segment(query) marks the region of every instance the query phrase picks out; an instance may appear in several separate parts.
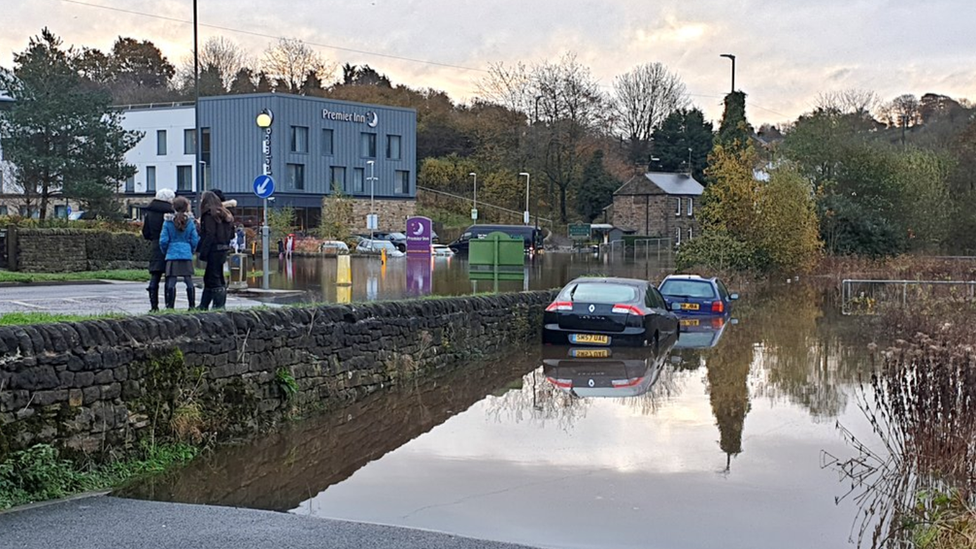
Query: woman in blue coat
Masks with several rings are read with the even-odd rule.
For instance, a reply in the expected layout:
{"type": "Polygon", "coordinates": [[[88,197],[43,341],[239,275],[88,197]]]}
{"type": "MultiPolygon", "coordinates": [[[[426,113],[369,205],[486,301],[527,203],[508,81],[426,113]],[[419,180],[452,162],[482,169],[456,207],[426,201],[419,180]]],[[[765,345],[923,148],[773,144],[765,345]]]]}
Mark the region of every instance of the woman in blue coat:
{"type": "Polygon", "coordinates": [[[190,309],[195,308],[195,290],[192,280],[194,270],[192,261],[193,253],[199,242],[199,237],[194,219],[190,210],[190,203],[185,197],[176,197],[173,202],[174,214],[166,214],[159,242],[161,250],[165,255],[166,263],[165,296],[165,305],[167,309],[173,309],[175,305],[177,279],[182,278],[186,287],[186,294],[190,309]]]}

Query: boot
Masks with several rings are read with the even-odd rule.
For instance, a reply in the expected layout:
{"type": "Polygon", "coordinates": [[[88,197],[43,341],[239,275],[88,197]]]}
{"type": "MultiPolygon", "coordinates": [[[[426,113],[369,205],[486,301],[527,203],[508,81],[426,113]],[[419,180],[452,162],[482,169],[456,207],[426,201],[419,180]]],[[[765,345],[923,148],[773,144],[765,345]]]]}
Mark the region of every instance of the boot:
{"type": "Polygon", "coordinates": [[[225,307],[227,295],[227,287],[220,287],[213,290],[213,309],[224,309],[225,307]]]}
{"type": "Polygon", "coordinates": [[[150,285],[147,289],[149,296],[150,303],[151,307],[150,312],[157,312],[159,309],[159,285],[158,284],[154,285],[150,285]]]}
{"type": "Polygon", "coordinates": [[[186,292],[187,299],[189,304],[188,309],[191,310],[195,308],[195,287],[191,284],[187,285],[186,292]]]}
{"type": "Polygon", "coordinates": [[[167,285],[164,290],[164,294],[165,306],[168,309],[174,309],[175,305],[176,293],[175,287],[170,287],[167,285]]]}
{"type": "Polygon", "coordinates": [[[209,288],[204,288],[202,291],[200,303],[198,309],[204,311],[208,310],[212,301],[214,301],[214,308],[216,308],[216,301],[214,298],[214,290],[209,288]]]}

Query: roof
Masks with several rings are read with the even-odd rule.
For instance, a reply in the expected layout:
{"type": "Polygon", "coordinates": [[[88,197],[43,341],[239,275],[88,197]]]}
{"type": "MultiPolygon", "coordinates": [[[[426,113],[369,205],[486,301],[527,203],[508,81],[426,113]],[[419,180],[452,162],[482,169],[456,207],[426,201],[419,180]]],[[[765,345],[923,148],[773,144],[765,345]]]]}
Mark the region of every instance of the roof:
{"type": "Polygon", "coordinates": [[[669,195],[692,196],[701,196],[704,190],[703,185],[695,180],[691,175],[682,173],[654,172],[650,172],[635,176],[617,190],[614,195],[638,195],[659,194],[663,193],[669,195]]]}

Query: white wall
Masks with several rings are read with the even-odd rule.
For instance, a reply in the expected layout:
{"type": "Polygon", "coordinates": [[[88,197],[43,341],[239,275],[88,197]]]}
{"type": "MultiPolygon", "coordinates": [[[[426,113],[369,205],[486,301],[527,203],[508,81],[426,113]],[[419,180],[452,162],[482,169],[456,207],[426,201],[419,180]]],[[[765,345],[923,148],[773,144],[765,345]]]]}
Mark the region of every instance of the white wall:
{"type": "MultiPolygon", "coordinates": [[[[194,129],[194,106],[179,106],[128,110],[123,112],[122,126],[127,130],[136,130],[145,134],[137,145],[126,154],[126,161],[137,168],[135,179],[135,193],[146,193],[146,168],[153,165],[156,169],[156,189],[165,188],[177,189],[177,166],[190,166],[193,190],[197,189],[195,179],[197,170],[193,169],[195,161],[195,154],[184,154],[184,130],[194,129]],[[157,155],[157,130],[166,130],[166,155],[157,155]]],[[[124,183],[119,190],[124,191],[124,183]]]]}

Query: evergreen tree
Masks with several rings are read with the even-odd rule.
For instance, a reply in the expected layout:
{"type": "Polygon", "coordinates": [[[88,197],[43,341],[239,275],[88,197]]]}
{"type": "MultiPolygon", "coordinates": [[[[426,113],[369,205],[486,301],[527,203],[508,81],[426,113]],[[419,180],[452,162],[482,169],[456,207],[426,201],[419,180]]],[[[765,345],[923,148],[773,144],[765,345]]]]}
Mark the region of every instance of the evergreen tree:
{"type": "Polygon", "coordinates": [[[718,135],[718,142],[724,146],[739,149],[746,147],[748,141],[753,133],[753,130],[746,118],[746,96],[744,92],[737,91],[727,94],[724,101],[725,107],[718,135]]]}
{"type": "Polygon", "coordinates": [[[253,81],[253,74],[251,70],[245,67],[240,69],[236,74],[230,86],[229,93],[234,94],[239,94],[254,93],[258,90],[253,81]]]}
{"type": "Polygon", "coordinates": [[[596,150],[584,169],[581,183],[576,196],[577,211],[586,222],[591,222],[602,213],[603,209],[613,203],[613,194],[620,186],[620,182],[607,171],[604,165],[604,154],[602,150],[596,150]]]}
{"type": "Polygon", "coordinates": [[[40,36],[31,38],[27,50],[14,55],[14,70],[0,72],[0,90],[14,100],[10,109],[0,112],[0,140],[7,159],[16,166],[19,185],[29,208],[36,208],[41,218],[45,218],[50,198],[56,193],[79,200],[85,206],[111,214],[110,203],[121,182],[135,173],[135,168],[124,161],[124,154],[135,145],[141,136],[136,132],[125,131],[121,126],[121,116],[109,109],[110,96],[102,91],[94,91],[72,66],[73,51],[63,49],[61,40],[45,27],[40,36]]]}
{"type": "Polygon", "coordinates": [[[690,158],[692,176],[699,182],[705,183],[704,173],[714,140],[713,123],[705,121],[702,111],[698,109],[676,111],[668,116],[653,135],[652,159],[649,166],[651,171],[679,172],[688,171],[688,163],[690,158]]]}

